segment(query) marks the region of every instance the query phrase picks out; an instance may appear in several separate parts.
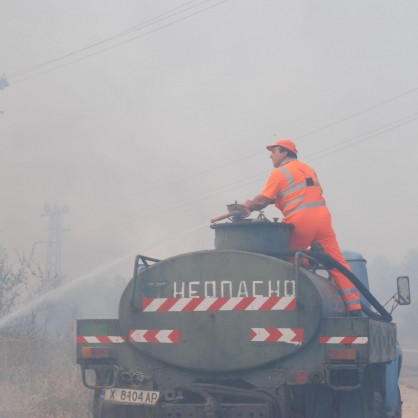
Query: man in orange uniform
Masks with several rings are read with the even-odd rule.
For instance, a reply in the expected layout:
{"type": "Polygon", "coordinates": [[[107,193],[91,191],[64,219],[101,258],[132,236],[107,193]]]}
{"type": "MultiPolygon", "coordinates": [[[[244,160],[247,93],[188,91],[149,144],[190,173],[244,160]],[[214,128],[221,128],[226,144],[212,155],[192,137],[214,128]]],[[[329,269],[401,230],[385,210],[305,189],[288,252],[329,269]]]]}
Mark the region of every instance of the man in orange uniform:
{"type": "MultiPolygon", "coordinates": [[[[250,211],[263,209],[272,202],[284,215],[283,222],[290,223],[294,225],[290,238],[290,249],[299,250],[306,249],[315,242],[320,243],[326,253],[350,270],[350,266],[344,258],[339,247],[332,225],[331,216],[322,194],[322,189],[315,172],[311,167],[297,159],[297,150],[295,144],[290,139],[283,139],[266,147],[271,153],[271,158],[275,167],[266,183],[264,190],[252,200],[248,200],[244,204],[250,211]]],[[[361,305],[359,292],[349,280],[341,273],[334,268],[331,273],[334,280],[339,288],[348,310],[352,316],[360,316],[361,305]]]]}

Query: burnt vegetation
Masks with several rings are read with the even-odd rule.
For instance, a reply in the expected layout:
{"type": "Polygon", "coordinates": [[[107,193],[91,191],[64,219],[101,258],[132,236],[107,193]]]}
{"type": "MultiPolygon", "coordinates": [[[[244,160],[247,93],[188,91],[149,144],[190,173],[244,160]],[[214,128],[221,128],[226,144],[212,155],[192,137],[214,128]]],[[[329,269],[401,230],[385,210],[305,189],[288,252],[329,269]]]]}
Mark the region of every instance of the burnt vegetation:
{"type": "Polygon", "coordinates": [[[33,255],[16,254],[17,263],[12,264],[5,249],[1,248],[0,253],[0,418],[18,417],[23,418],[86,418],[91,417],[89,393],[82,385],[79,370],[74,361],[75,351],[71,317],[65,322],[59,332],[48,327],[48,303],[41,297],[61,284],[57,277],[46,277],[40,268],[36,266],[33,255]]]}

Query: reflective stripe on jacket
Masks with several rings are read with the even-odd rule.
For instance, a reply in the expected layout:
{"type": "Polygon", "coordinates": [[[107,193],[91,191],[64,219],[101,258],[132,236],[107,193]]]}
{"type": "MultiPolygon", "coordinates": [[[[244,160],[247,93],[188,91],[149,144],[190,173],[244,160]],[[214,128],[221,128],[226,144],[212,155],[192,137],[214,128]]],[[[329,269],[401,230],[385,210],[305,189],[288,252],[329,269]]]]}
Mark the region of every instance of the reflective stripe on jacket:
{"type": "Polygon", "coordinates": [[[313,169],[306,164],[297,160],[292,160],[278,168],[285,178],[287,185],[279,191],[276,197],[275,205],[281,210],[286,217],[293,213],[300,210],[305,209],[322,206],[326,206],[325,200],[322,195],[322,188],[313,169]]]}

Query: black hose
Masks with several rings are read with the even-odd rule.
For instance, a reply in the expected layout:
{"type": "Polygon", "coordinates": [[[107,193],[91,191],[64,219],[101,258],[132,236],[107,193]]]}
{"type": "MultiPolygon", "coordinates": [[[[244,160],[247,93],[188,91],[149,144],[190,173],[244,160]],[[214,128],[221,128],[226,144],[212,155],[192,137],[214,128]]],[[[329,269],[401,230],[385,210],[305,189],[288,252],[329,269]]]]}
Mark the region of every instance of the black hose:
{"type": "Polygon", "coordinates": [[[378,315],[363,305],[362,306],[362,310],[370,316],[383,321],[388,322],[392,322],[392,316],[380,303],[372,294],[369,290],[354,273],[333,258],[328,254],[321,251],[291,250],[275,253],[275,256],[282,257],[294,257],[298,252],[314,258],[321,262],[326,267],[329,269],[336,269],[346,276],[350,281],[371,304],[376,309],[380,315],[378,315]]]}

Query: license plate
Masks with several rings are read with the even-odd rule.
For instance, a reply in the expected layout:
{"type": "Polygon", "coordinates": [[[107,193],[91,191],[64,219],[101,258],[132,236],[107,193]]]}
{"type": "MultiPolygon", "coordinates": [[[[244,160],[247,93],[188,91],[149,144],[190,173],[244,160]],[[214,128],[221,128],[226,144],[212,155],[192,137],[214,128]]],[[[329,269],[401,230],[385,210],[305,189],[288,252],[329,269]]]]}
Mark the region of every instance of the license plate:
{"type": "Polygon", "coordinates": [[[130,389],[113,388],[109,389],[106,389],[104,400],[111,402],[126,404],[154,405],[155,405],[159,397],[159,392],[155,391],[136,390],[130,389]]]}

